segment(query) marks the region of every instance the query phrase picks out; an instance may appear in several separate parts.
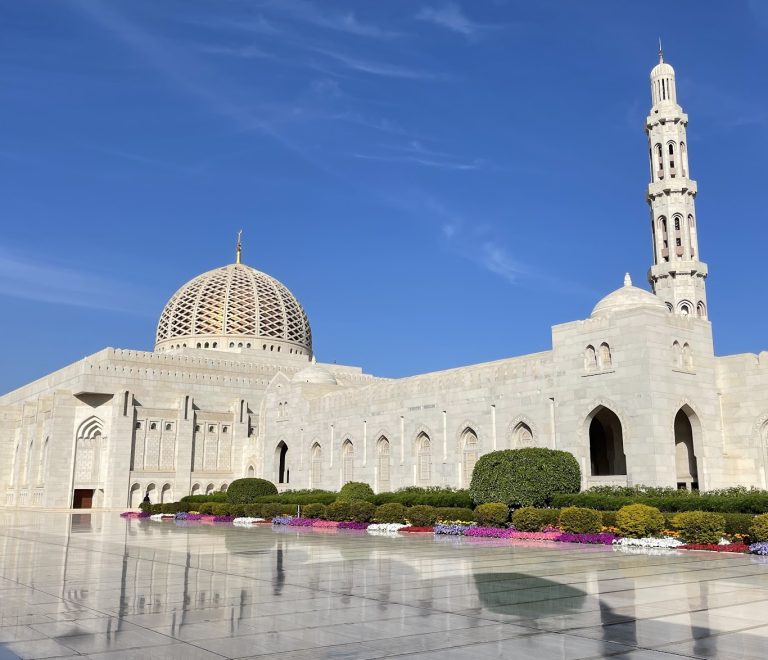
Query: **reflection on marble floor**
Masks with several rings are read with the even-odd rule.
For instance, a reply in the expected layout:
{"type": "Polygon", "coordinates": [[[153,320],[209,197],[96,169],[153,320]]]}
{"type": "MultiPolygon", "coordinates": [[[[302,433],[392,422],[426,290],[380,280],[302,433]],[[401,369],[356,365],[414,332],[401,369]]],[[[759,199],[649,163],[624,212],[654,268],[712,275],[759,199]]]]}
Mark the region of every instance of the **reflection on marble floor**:
{"type": "Polygon", "coordinates": [[[1,511],[0,516],[0,658],[232,658],[266,656],[282,660],[391,657],[458,658],[672,658],[765,658],[768,654],[768,564],[758,557],[676,552],[665,555],[630,554],[603,547],[580,547],[562,544],[513,545],[504,541],[424,537],[389,538],[358,532],[339,532],[183,524],[120,519],[117,513],[80,514],[1,511]]]}

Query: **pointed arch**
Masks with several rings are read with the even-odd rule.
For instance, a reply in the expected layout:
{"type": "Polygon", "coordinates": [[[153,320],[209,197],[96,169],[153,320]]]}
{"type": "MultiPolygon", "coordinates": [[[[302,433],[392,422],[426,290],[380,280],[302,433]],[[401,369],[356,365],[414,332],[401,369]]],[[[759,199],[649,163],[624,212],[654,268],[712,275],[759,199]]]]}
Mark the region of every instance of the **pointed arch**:
{"type": "Polygon", "coordinates": [[[391,446],[387,436],[380,435],[376,444],[377,474],[377,492],[385,492],[391,490],[391,446]]]}
{"type": "Polygon", "coordinates": [[[682,348],[679,342],[675,340],[672,345],[672,361],[673,365],[679,368],[683,368],[683,359],[682,348]]]}
{"type": "Polygon", "coordinates": [[[627,475],[626,457],[624,451],[624,427],[617,413],[609,407],[601,404],[595,407],[588,415],[586,421],[589,437],[590,476],[604,476],[627,475]]]}
{"type": "Polygon", "coordinates": [[[465,427],[461,439],[461,463],[462,487],[466,488],[470,485],[475,465],[477,463],[479,452],[479,442],[477,434],[473,428],[469,427],[465,427]]]}
{"type": "Polygon", "coordinates": [[[584,353],[584,365],[585,371],[590,372],[597,370],[597,354],[594,346],[590,344],[586,346],[584,353]]]}
{"type": "Polygon", "coordinates": [[[342,445],[342,484],[354,481],[354,446],[351,439],[347,438],[342,445]]]}
{"type": "Polygon", "coordinates": [[[600,344],[599,359],[599,368],[603,370],[611,368],[612,364],[612,356],[610,347],[607,342],[603,342],[600,344]]]}
{"type": "Polygon", "coordinates": [[[199,483],[194,483],[191,488],[190,494],[194,496],[197,495],[201,494],[201,484],[199,483]]]}
{"type": "Polygon", "coordinates": [[[254,465],[250,464],[247,466],[246,473],[246,477],[249,478],[254,478],[255,476],[255,470],[254,465]]]}
{"type": "Polygon", "coordinates": [[[675,415],[673,425],[674,432],[676,483],[678,488],[684,488],[688,490],[698,490],[699,484],[698,462],[695,447],[695,435],[700,433],[701,425],[698,416],[689,405],[685,404],[679,408],[675,415]]]}
{"type": "Polygon", "coordinates": [[[289,483],[288,453],[288,446],[284,440],[280,440],[276,446],[275,451],[275,460],[277,483],[281,484],[285,483],[289,483]]]}
{"type": "Polygon", "coordinates": [[[417,456],[417,474],[419,485],[430,485],[432,480],[432,442],[430,436],[424,432],[420,432],[415,441],[417,456]]]}
{"type": "Polygon", "coordinates": [[[141,487],[139,483],[133,483],[130,488],[129,493],[129,508],[135,509],[139,507],[143,498],[141,487]]]}
{"type": "Polygon", "coordinates": [[[315,489],[320,488],[322,481],[322,462],[323,458],[322,453],[322,447],[320,443],[316,441],[311,447],[310,464],[310,486],[315,489]]]}
{"type": "Polygon", "coordinates": [[[37,484],[41,485],[45,483],[48,466],[48,455],[50,438],[48,435],[44,441],[40,453],[40,457],[38,465],[37,484]]]}
{"type": "Polygon", "coordinates": [[[74,479],[76,484],[88,484],[100,481],[101,453],[104,436],[104,424],[98,417],[92,416],[81,423],[76,434],[75,461],[74,479]]]}
{"type": "Polygon", "coordinates": [[[168,503],[173,502],[173,493],[172,488],[170,483],[166,483],[161,487],[160,494],[160,503],[168,503]]]}

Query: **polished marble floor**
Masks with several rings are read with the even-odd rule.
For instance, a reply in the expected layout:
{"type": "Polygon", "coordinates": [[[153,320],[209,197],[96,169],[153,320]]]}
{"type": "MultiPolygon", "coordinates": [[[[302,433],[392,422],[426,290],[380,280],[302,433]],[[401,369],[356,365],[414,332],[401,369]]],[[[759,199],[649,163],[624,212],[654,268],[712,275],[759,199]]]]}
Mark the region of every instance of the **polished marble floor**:
{"type": "Polygon", "coordinates": [[[91,658],[184,659],[267,657],[279,660],[359,659],[397,657],[449,660],[483,658],[569,659],[586,658],[768,658],[768,562],[757,557],[677,552],[652,554],[558,544],[513,545],[504,541],[411,535],[400,539],[363,533],[261,528],[245,529],[222,525],[124,520],[115,513],[82,514],[0,511],[0,658],[87,657],[91,658]]]}

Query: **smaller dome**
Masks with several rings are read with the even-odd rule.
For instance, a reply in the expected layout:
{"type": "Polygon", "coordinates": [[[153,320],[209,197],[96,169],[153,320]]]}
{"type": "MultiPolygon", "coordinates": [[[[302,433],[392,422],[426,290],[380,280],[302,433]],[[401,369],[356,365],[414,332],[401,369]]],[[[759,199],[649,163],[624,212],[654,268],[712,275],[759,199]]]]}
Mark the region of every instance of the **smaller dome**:
{"type": "Polygon", "coordinates": [[[310,365],[299,371],[292,377],[292,382],[298,383],[321,384],[336,385],[337,381],[331,372],[325,368],[318,366],[314,356],[310,365]]]}
{"type": "Polygon", "coordinates": [[[652,69],[651,74],[651,78],[660,77],[675,77],[675,72],[672,66],[665,62],[661,61],[652,69]]]}
{"type": "Polygon", "coordinates": [[[624,281],[624,286],[612,292],[599,301],[591,313],[591,318],[598,318],[607,316],[614,312],[635,309],[655,309],[669,311],[664,302],[651,292],[633,286],[628,272],[624,281]]]}

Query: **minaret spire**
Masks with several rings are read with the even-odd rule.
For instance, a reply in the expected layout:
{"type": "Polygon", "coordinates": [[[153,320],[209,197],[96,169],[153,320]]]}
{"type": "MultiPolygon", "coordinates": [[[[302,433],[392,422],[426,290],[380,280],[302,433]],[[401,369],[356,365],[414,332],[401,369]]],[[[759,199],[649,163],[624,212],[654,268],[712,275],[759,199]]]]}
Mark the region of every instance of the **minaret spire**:
{"type": "Polygon", "coordinates": [[[242,230],[239,230],[237,234],[236,255],[236,264],[241,264],[241,259],[242,245],[241,240],[242,230]]]}
{"type": "Polygon", "coordinates": [[[673,313],[685,316],[707,317],[707,305],[705,283],[708,268],[699,258],[695,201],[698,185],[690,177],[686,132],[688,117],[677,102],[674,68],[664,61],[660,41],[659,48],[659,62],[651,72],[652,108],[646,120],[645,132],[648,137],[651,175],[647,196],[651,217],[654,261],[648,276],[655,294],[663,300],[673,313]]]}

